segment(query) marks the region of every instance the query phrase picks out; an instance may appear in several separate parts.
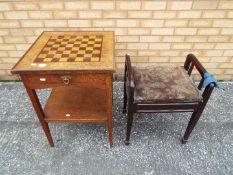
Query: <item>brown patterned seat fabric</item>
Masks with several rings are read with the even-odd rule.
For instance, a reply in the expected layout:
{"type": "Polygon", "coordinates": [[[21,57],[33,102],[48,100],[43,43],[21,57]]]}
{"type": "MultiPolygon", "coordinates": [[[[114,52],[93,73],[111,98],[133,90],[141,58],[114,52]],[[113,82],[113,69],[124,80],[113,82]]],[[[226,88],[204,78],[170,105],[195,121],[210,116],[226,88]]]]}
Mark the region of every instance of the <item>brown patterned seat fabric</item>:
{"type": "Polygon", "coordinates": [[[196,87],[192,80],[184,69],[183,67],[174,66],[168,65],[170,66],[151,66],[144,68],[137,67],[133,67],[134,76],[135,82],[135,100],[139,102],[142,101],[150,101],[154,102],[163,101],[201,101],[202,97],[199,91],[196,87]]]}

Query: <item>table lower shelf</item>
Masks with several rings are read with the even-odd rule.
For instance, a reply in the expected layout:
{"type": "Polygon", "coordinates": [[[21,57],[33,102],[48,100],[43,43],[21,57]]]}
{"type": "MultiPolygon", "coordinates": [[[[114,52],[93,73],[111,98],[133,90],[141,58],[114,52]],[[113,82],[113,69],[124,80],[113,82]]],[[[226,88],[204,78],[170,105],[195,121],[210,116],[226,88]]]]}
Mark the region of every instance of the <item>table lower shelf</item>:
{"type": "Polygon", "coordinates": [[[81,88],[75,87],[69,86],[71,87],[62,87],[54,88],[51,93],[44,110],[45,114],[45,120],[48,122],[106,122],[107,120],[106,96],[106,91],[99,89],[81,88]]]}

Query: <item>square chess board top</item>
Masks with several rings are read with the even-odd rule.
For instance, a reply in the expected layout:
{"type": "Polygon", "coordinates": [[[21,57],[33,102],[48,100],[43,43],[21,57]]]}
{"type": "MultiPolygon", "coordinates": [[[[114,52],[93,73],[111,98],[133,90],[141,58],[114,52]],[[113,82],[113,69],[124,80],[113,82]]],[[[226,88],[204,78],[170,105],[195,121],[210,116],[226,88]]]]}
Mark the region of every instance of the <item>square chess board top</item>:
{"type": "Polygon", "coordinates": [[[78,36],[72,35],[61,35],[59,36],[51,36],[46,44],[40,53],[33,62],[37,63],[41,63],[58,62],[99,62],[101,57],[101,52],[103,35],[82,35],[78,36]]]}
{"type": "Polygon", "coordinates": [[[42,73],[65,73],[85,71],[92,72],[115,72],[114,45],[114,32],[106,31],[45,31],[41,33],[41,34],[26,52],[13,68],[11,72],[14,74],[27,74],[42,73]]]}

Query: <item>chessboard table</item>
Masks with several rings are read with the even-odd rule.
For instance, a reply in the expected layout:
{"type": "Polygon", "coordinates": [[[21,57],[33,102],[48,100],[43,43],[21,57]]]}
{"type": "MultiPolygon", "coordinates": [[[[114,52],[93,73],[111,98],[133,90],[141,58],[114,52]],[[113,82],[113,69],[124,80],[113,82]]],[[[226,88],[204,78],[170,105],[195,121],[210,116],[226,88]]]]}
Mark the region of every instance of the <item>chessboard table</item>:
{"type": "Polygon", "coordinates": [[[43,32],[13,68],[11,72],[14,74],[19,74],[22,80],[47,138],[50,146],[54,146],[48,123],[51,122],[85,122],[104,123],[107,125],[109,138],[109,144],[112,148],[112,77],[115,70],[114,65],[114,39],[113,32],[43,32]],[[44,109],[42,107],[36,93],[36,89],[44,89],[46,88],[51,88],[52,90],[44,109]]]}

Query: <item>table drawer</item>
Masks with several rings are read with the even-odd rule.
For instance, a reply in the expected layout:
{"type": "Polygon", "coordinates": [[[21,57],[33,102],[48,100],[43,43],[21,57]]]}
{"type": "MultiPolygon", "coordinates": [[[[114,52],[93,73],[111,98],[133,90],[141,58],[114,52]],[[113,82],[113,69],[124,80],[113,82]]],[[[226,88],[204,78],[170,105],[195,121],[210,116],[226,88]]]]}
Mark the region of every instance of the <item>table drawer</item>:
{"type": "Polygon", "coordinates": [[[105,86],[105,84],[106,74],[95,74],[85,73],[83,74],[50,74],[30,75],[26,75],[24,76],[27,81],[27,84],[32,88],[38,89],[41,88],[46,88],[62,86],[69,86],[73,85],[87,87],[95,87],[104,88],[105,86]]]}

